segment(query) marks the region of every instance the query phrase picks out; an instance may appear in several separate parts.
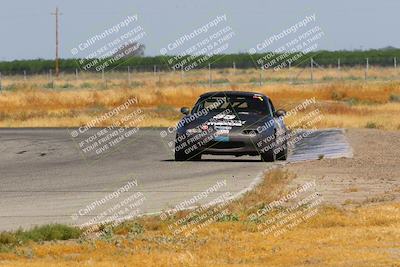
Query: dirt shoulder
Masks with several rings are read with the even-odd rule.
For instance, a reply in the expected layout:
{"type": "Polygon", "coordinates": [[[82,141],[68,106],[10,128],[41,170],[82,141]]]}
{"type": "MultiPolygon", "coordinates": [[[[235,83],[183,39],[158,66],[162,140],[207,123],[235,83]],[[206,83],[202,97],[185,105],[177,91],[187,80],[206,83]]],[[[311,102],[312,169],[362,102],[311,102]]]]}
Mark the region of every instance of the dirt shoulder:
{"type": "Polygon", "coordinates": [[[292,188],[303,184],[308,181],[316,179],[317,191],[323,196],[325,203],[329,204],[346,206],[351,205],[358,205],[390,201],[398,201],[400,198],[400,131],[385,131],[373,129],[350,129],[346,131],[346,136],[353,149],[354,154],[354,158],[328,159],[324,159],[316,161],[303,162],[287,165],[288,169],[298,175],[292,182],[289,187],[292,188]]]}

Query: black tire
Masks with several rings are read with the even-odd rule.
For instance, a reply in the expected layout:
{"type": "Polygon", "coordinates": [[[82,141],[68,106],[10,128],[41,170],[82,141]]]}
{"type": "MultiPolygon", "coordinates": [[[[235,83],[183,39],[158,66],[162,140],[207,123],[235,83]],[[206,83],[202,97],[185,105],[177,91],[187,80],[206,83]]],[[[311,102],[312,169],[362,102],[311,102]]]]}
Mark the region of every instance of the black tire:
{"type": "Polygon", "coordinates": [[[175,151],[174,155],[175,159],[175,161],[186,161],[188,158],[186,154],[179,151],[175,151]]]}
{"type": "Polygon", "coordinates": [[[187,154],[181,149],[177,151],[177,147],[180,147],[181,143],[178,143],[179,137],[178,133],[177,132],[175,139],[175,144],[174,155],[175,161],[185,161],[189,158],[187,154]]]}
{"type": "Polygon", "coordinates": [[[273,149],[269,149],[267,152],[263,153],[260,154],[261,158],[261,161],[266,162],[274,162],[276,159],[276,154],[275,154],[273,149]]]}
{"type": "Polygon", "coordinates": [[[190,153],[192,154],[187,154],[183,152],[179,151],[175,151],[175,161],[200,161],[202,156],[201,153],[196,154],[190,153]]]}
{"type": "Polygon", "coordinates": [[[192,155],[191,154],[191,158],[190,156],[189,161],[200,161],[202,156],[202,154],[200,153],[192,155]]]}

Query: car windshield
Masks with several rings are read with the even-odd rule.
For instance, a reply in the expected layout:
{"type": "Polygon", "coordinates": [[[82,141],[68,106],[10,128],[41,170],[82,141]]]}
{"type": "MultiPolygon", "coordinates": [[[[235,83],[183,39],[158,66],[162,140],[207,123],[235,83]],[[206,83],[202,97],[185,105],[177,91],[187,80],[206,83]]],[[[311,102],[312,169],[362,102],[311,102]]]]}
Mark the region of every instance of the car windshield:
{"type": "Polygon", "coordinates": [[[228,109],[232,110],[235,113],[255,113],[265,115],[269,114],[268,106],[263,97],[258,95],[252,96],[213,96],[205,98],[200,99],[195,106],[193,110],[194,113],[201,111],[199,110],[207,109],[208,111],[221,112],[228,109]]]}
{"type": "Polygon", "coordinates": [[[209,111],[221,112],[225,110],[230,109],[236,113],[249,113],[268,114],[269,112],[268,107],[264,100],[261,96],[255,95],[253,96],[213,96],[205,98],[200,99],[197,103],[193,109],[194,113],[198,112],[203,109],[207,109],[209,111]]]}

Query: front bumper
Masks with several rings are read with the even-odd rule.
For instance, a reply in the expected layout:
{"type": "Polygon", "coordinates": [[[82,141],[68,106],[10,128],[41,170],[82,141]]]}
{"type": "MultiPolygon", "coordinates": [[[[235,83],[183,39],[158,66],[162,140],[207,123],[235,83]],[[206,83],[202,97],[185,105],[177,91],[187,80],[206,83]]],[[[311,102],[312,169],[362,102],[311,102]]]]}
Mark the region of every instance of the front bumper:
{"type": "Polygon", "coordinates": [[[185,153],[196,153],[218,155],[233,155],[237,156],[246,155],[251,155],[255,156],[260,154],[265,146],[271,144],[269,143],[274,142],[266,139],[270,139],[267,134],[244,134],[241,132],[230,132],[229,134],[223,135],[218,134],[214,133],[203,133],[194,135],[186,140],[188,144],[184,147],[185,153]]]}

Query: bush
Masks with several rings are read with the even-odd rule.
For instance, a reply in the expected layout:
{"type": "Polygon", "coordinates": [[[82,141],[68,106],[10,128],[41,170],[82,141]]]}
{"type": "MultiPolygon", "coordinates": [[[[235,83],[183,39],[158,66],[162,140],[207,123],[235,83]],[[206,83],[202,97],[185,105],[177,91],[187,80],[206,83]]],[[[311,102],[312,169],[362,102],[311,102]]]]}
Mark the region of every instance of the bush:
{"type": "Polygon", "coordinates": [[[20,229],[14,232],[0,232],[0,247],[4,250],[11,247],[31,241],[39,242],[42,241],[65,240],[74,239],[79,238],[81,234],[81,230],[77,228],[59,224],[50,224],[52,225],[39,226],[35,227],[30,230],[24,230],[20,229]]]}
{"type": "Polygon", "coordinates": [[[80,87],[83,88],[91,88],[92,86],[92,84],[88,82],[83,82],[85,83],[82,83],[80,87]]]}
{"type": "Polygon", "coordinates": [[[1,233],[0,234],[0,245],[13,245],[17,243],[17,239],[16,239],[15,235],[9,232],[3,232],[1,233]]]}
{"type": "Polygon", "coordinates": [[[226,222],[239,221],[239,216],[236,214],[226,214],[217,220],[220,222],[226,222]]]}
{"type": "Polygon", "coordinates": [[[33,241],[44,241],[61,240],[65,240],[79,238],[81,231],[77,228],[59,224],[49,224],[51,225],[39,226],[27,231],[17,230],[16,235],[17,239],[24,241],[32,240],[33,241]]]}
{"type": "Polygon", "coordinates": [[[47,89],[53,89],[54,87],[54,83],[52,82],[50,82],[43,85],[43,87],[47,89]]]}
{"type": "Polygon", "coordinates": [[[14,84],[11,84],[7,86],[4,87],[4,90],[9,91],[15,91],[17,89],[17,85],[13,83],[14,84]]]}
{"type": "Polygon", "coordinates": [[[389,100],[391,102],[400,102],[400,95],[392,95],[394,94],[390,95],[389,100]]]}
{"type": "Polygon", "coordinates": [[[366,128],[370,128],[373,129],[378,128],[377,124],[373,122],[367,122],[366,127],[366,128]]]}
{"type": "Polygon", "coordinates": [[[144,226],[137,222],[133,221],[126,221],[119,225],[114,229],[114,233],[120,235],[128,234],[128,233],[132,234],[137,235],[144,233],[145,229],[144,226]]]}
{"type": "Polygon", "coordinates": [[[340,101],[344,99],[345,98],[345,94],[343,92],[333,91],[332,91],[331,95],[331,99],[333,100],[340,101]]]}
{"type": "Polygon", "coordinates": [[[66,89],[69,88],[73,88],[73,85],[69,83],[65,83],[61,85],[60,84],[60,88],[66,89]]]}

